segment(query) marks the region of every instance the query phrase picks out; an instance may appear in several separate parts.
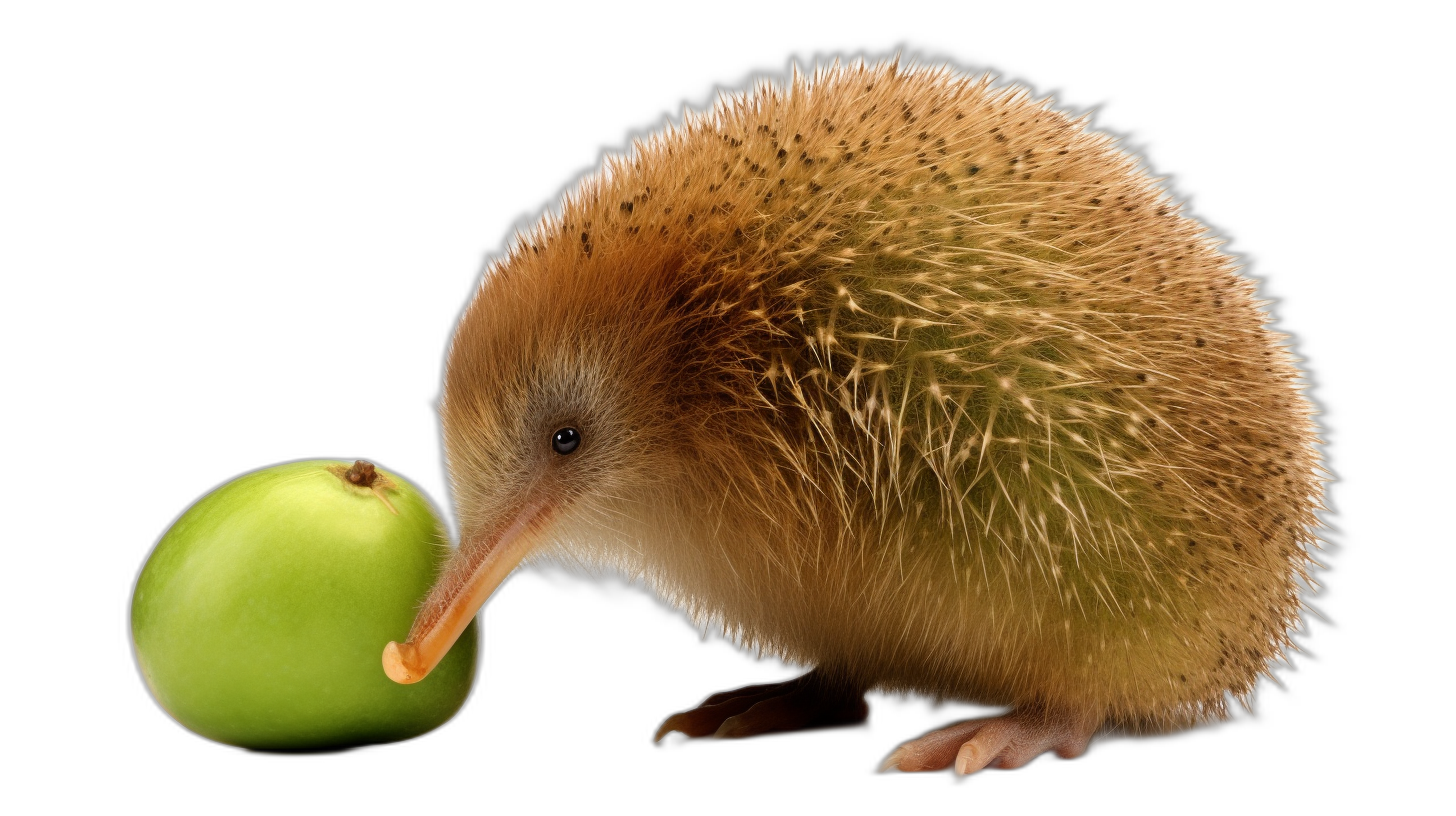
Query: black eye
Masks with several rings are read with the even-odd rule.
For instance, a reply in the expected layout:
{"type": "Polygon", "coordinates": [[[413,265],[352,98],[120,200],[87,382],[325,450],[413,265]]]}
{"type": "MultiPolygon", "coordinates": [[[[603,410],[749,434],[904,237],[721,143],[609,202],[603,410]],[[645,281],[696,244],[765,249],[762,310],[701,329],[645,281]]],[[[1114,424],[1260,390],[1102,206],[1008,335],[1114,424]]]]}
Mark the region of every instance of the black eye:
{"type": "Polygon", "coordinates": [[[581,435],[577,429],[570,427],[558,429],[552,436],[552,447],[555,452],[562,455],[570,454],[577,449],[581,441],[581,435]]]}

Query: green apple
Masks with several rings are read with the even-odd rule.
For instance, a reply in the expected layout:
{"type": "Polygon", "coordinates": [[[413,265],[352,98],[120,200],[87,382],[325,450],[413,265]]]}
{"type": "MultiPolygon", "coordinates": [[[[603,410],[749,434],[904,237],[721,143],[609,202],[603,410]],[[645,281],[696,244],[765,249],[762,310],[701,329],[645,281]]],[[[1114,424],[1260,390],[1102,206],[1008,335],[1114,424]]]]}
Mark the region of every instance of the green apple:
{"type": "Polygon", "coordinates": [[[135,586],[131,610],[132,637],[140,670],[159,704],[185,727],[217,741],[256,749],[315,750],[404,739],[427,732],[449,719],[462,706],[474,678],[478,636],[474,622],[431,676],[416,685],[398,685],[384,674],[380,657],[383,644],[403,640],[448,551],[442,527],[429,502],[412,485],[365,462],[306,461],[280,465],[246,474],[203,497],[179,518],[156,545],[135,586]]]}

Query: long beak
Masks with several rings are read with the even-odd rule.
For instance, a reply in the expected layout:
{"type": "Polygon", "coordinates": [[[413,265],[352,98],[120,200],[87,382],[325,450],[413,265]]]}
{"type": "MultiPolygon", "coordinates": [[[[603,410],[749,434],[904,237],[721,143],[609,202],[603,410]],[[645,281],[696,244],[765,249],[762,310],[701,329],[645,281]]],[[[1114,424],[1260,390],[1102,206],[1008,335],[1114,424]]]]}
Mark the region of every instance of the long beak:
{"type": "Polygon", "coordinates": [[[384,649],[382,660],[385,673],[396,683],[408,684],[420,681],[441,661],[487,599],[530,551],[552,512],[548,506],[539,502],[522,509],[508,525],[464,543],[436,582],[418,615],[405,643],[390,642],[384,649]]]}

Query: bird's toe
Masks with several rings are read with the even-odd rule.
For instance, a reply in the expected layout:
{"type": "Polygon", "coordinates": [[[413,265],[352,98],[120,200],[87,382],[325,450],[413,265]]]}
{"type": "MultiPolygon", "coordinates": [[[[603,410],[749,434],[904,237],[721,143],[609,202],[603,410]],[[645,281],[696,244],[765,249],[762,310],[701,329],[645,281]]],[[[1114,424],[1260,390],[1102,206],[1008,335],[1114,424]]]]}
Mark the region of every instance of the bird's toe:
{"type": "Polygon", "coordinates": [[[654,740],[659,741],[670,732],[677,731],[690,737],[713,736],[725,738],[737,738],[761,734],[859,723],[867,719],[868,707],[862,693],[849,691],[824,683],[812,672],[802,677],[782,683],[757,685],[712,695],[699,707],[672,715],[659,728],[654,740]]]}
{"type": "Polygon", "coordinates": [[[700,737],[718,734],[725,723],[736,718],[759,702],[773,696],[774,692],[770,690],[744,694],[726,692],[715,694],[698,707],[671,715],[661,724],[653,740],[660,741],[668,734],[675,731],[690,737],[700,737]]]}
{"type": "Polygon", "coordinates": [[[1067,714],[1020,710],[998,717],[974,719],[953,724],[901,745],[882,763],[881,770],[922,771],[946,769],[953,766],[958,774],[970,774],[988,767],[1010,769],[1022,767],[1044,752],[1052,751],[1065,758],[1073,758],[1084,753],[1099,724],[1090,718],[1067,714]]]}

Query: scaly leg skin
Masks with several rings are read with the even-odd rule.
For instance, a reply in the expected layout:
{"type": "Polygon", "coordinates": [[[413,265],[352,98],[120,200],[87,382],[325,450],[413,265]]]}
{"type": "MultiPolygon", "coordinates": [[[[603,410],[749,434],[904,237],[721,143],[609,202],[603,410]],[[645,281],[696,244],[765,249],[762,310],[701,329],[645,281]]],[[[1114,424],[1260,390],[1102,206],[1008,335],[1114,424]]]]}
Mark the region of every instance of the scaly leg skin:
{"type": "Polygon", "coordinates": [[[988,767],[1007,769],[1020,768],[1045,751],[1052,750],[1064,758],[1074,758],[1084,753],[1100,725],[1084,717],[1035,710],[1019,709],[998,717],[975,719],[953,724],[901,745],[883,763],[881,770],[921,771],[940,770],[954,765],[957,774],[970,774],[988,767]]]}
{"type": "Polygon", "coordinates": [[[659,741],[670,732],[677,731],[689,736],[745,737],[759,734],[862,723],[868,716],[868,706],[861,691],[846,689],[826,680],[819,669],[787,682],[749,686],[712,695],[696,708],[667,717],[658,730],[653,741],[659,741]]]}

